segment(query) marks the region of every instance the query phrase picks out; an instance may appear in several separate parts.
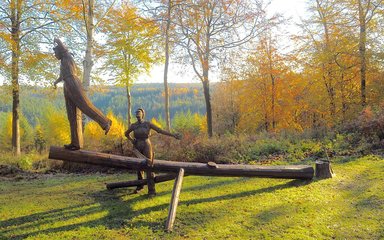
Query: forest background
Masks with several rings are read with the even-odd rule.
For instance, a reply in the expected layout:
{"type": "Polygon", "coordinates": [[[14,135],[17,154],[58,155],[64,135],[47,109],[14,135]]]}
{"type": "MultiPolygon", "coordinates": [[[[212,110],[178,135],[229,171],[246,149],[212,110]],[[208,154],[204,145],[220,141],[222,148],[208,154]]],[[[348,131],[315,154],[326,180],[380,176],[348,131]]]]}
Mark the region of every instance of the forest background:
{"type": "Polygon", "coordinates": [[[311,150],[320,156],[327,156],[337,148],[343,153],[371,151],[381,149],[384,137],[382,108],[384,71],[383,1],[341,0],[317,0],[307,2],[306,14],[296,23],[271,10],[268,1],[120,1],[114,0],[101,2],[68,0],[58,3],[54,1],[4,1],[0,10],[0,70],[5,81],[1,87],[0,118],[0,151],[18,156],[23,152],[44,154],[49,145],[61,145],[69,141],[69,131],[61,90],[50,87],[58,76],[58,64],[52,53],[53,38],[59,35],[72,53],[81,69],[83,85],[93,102],[114,120],[113,128],[109,137],[104,137],[94,123],[85,120],[84,136],[89,148],[114,151],[126,143],[123,133],[132,121],[131,108],[144,107],[147,112],[147,118],[166,129],[182,132],[185,137],[179,153],[159,155],[171,159],[180,158],[193,160],[217,158],[221,161],[257,161],[261,155],[266,155],[297,152],[296,146],[308,141],[310,146],[303,147],[300,159],[306,158],[311,150]],[[199,84],[168,85],[167,73],[172,64],[181,64],[193,71],[199,84]],[[148,73],[155,64],[164,64],[164,85],[136,84],[140,74],[148,73]],[[287,31],[289,25],[295,25],[295,33],[287,31]],[[212,83],[213,72],[218,76],[218,82],[212,83]]]}

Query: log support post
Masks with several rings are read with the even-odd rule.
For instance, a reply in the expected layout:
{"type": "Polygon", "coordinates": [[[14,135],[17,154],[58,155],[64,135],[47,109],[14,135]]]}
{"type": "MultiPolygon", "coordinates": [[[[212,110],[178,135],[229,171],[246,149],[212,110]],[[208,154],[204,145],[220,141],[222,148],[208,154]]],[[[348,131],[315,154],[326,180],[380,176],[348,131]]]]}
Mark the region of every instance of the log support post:
{"type": "Polygon", "coordinates": [[[169,210],[165,228],[166,228],[167,231],[172,231],[176,215],[176,211],[179,200],[180,190],[181,192],[182,183],[184,175],[184,170],[182,167],[179,171],[179,173],[176,178],[175,181],[172,194],[169,210]]]}
{"type": "Polygon", "coordinates": [[[331,165],[329,161],[316,161],[315,174],[316,178],[321,179],[331,178],[335,175],[331,167],[331,165]]]}

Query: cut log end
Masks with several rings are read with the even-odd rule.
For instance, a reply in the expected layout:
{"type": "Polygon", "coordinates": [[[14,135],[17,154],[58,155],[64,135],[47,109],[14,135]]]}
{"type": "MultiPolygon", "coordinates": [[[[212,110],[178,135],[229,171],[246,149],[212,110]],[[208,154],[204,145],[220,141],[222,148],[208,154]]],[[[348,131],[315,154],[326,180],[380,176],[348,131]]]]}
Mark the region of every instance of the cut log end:
{"type": "Polygon", "coordinates": [[[316,178],[321,179],[331,178],[335,175],[331,167],[331,165],[329,161],[316,161],[316,167],[315,174],[316,178]]]}
{"type": "Polygon", "coordinates": [[[211,168],[218,168],[218,165],[214,162],[207,162],[207,166],[211,168]]]}

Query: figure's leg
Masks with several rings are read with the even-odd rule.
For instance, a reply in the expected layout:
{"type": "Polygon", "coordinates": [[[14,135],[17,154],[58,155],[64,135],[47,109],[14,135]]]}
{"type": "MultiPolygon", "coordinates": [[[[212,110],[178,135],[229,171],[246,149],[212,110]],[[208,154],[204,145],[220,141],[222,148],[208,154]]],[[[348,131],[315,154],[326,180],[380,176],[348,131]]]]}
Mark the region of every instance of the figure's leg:
{"type": "MultiPolygon", "coordinates": [[[[137,171],[137,179],[140,180],[144,179],[144,171],[137,171]]],[[[136,193],[140,191],[144,188],[144,185],[138,185],[135,191],[136,193]]]]}
{"type": "Polygon", "coordinates": [[[112,123],[111,120],[106,117],[99,109],[94,106],[85,93],[82,89],[82,86],[77,83],[77,81],[73,80],[75,81],[67,81],[69,82],[68,87],[70,88],[68,92],[69,97],[83,113],[95,121],[105,130],[106,134],[107,134],[112,123]]]}
{"type": "Polygon", "coordinates": [[[65,147],[72,150],[76,150],[82,148],[83,144],[82,125],[81,112],[72,101],[68,96],[67,91],[68,90],[64,89],[64,94],[67,113],[68,120],[69,120],[71,136],[71,142],[69,145],[65,145],[65,147]]]}
{"type": "MultiPolygon", "coordinates": [[[[155,180],[154,182],[155,177],[155,173],[153,171],[149,170],[146,171],[147,176],[148,186],[148,193],[151,197],[152,196],[156,195],[155,184],[155,180]]],[[[149,164],[151,167],[153,164],[153,159],[154,161],[152,147],[150,143],[148,143],[145,148],[143,152],[143,156],[144,155],[151,161],[149,164]]]]}

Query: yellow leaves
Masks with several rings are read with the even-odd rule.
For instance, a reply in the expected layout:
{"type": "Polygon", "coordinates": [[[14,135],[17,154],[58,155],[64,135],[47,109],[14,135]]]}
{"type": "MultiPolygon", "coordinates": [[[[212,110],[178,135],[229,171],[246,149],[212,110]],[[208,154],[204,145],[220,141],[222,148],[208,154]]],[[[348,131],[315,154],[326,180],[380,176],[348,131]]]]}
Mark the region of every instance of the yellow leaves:
{"type": "Polygon", "coordinates": [[[159,60],[159,55],[158,50],[154,47],[156,39],[155,37],[158,32],[158,28],[154,22],[139,16],[135,8],[124,3],[120,8],[115,8],[111,10],[109,15],[102,24],[102,31],[106,34],[107,38],[105,47],[107,60],[104,65],[105,68],[113,69],[114,78],[117,79],[119,85],[129,85],[135,80],[139,74],[149,71],[151,65],[159,60]]]}
{"type": "MultiPolygon", "coordinates": [[[[1,31],[0,34],[0,39],[5,42],[10,46],[11,46],[13,41],[12,39],[12,35],[10,33],[3,31],[1,31]]],[[[0,31],[3,28],[5,28],[5,26],[0,25],[0,31]]]]}
{"type": "Polygon", "coordinates": [[[108,118],[112,120],[112,126],[109,133],[108,132],[108,137],[113,138],[123,138],[124,136],[124,130],[125,128],[123,122],[116,117],[117,116],[114,116],[112,112],[109,112],[107,115],[108,118]]]}
{"type": "Polygon", "coordinates": [[[206,115],[204,115],[204,116],[197,113],[196,112],[193,116],[194,121],[199,127],[200,132],[205,133],[203,132],[207,132],[207,124],[206,115]]]}
{"type": "Polygon", "coordinates": [[[41,53],[43,52],[37,52],[25,51],[25,53],[22,58],[23,62],[25,68],[35,68],[44,60],[52,56],[50,55],[52,54],[41,53]]]}
{"type": "Polygon", "coordinates": [[[189,89],[185,87],[186,88],[173,88],[171,91],[173,96],[174,95],[184,95],[188,93],[189,91],[189,89]]]}
{"type": "Polygon", "coordinates": [[[163,128],[162,124],[160,123],[161,122],[156,119],[157,118],[152,118],[150,122],[156,126],[160,128],[163,128]]]}
{"type": "Polygon", "coordinates": [[[9,148],[11,147],[12,131],[12,113],[10,112],[6,114],[5,121],[5,122],[0,125],[0,133],[1,145],[5,147],[5,146],[9,148]]]}
{"type": "Polygon", "coordinates": [[[112,112],[109,112],[107,115],[108,118],[112,120],[111,128],[108,134],[109,135],[105,135],[103,130],[96,122],[92,121],[88,122],[85,126],[84,133],[84,143],[85,147],[90,148],[97,148],[108,149],[122,142],[124,139],[125,126],[121,120],[114,116],[112,112]]]}
{"type": "Polygon", "coordinates": [[[55,109],[49,108],[46,112],[44,116],[43,127],[45,138],[49,143],[54,144],[60,145],[69,143],[70,141],[70,129],[68,120],[66,114],[65,110],[61,111],[55,109]]]}
{"type": "Polygon", "coordinates": [[[84,138],[85,142],[92,141],[100,141],[102,138],[104,134],[104,133],[100,127],[96,122],[92,121],[90,121],[85,125],[84,134],[84,138]]]}

